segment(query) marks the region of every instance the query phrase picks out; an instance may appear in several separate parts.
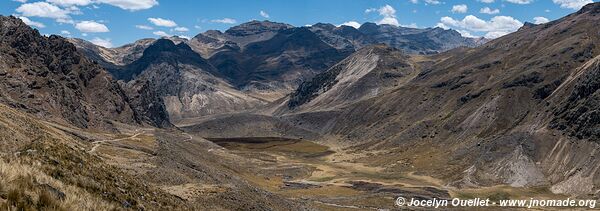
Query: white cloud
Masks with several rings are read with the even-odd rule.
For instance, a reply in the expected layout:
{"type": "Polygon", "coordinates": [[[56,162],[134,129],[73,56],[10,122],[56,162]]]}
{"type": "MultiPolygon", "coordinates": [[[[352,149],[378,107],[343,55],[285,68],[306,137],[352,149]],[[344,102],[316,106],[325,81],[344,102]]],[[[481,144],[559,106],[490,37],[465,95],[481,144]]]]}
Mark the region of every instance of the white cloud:
{"type": "Polygon", "coordinates": [[[167,32],[161,31],[157,31],[153,32],[153,34],[158,36],[165,37],[169,37],[172,35],[165,33],[167,32]]]}
{"type": "Polygon", "coordinates": [[[91,0],[46,0],[46,1],[55,5],[64,6],[62,7],[75,6],[84,6],[88,5],[92,3],[91,0]]]}
{"type": "Polygon", "coordinates": [[[535,0],[505,0],[508,2],[516,4],[529,4],[533,2],[535,0]]]}
{"type": "Polygon", "coordinates": [[[409,0],[411,3],[416,4],[418,3],[418,0],[409,0]]]}
{"type": "Polygon", "coordinates": [[[500,10],[498,9],[492,9],[488,7],[485,7],[480,9],[480,13],[487,14],[496,14],[500,13],[500,10]]]}
{"type": "Polygon", "coordinates": [[[338,24],[338,28],[340,26],[348,26],[353,27],[358,29],[361,25],[361,24],[355,21],[350,21],[343,23],[339,25],[338,24]]]}
{"type": "Polygon", "coordinates": [[[464,4],[460,4],[462,5],[455,5],[453,6],[451,11],[454,13],[466,13],[468,9],[468,6],[464,4]]]}
{"type": "Polygon", "coordinates": [[[473,36],[469,31],[463,30],[457,30],[461,35],[461,36],[471,38],[473,38],[477,36],[473,36]]]}
{"type": "Polygon", "coordinates": [[[218,23],[230,24],[234,24],[238,22],[234,19],[228,18],[222,18],[224,19],[219,19],[211,20],[211,22],[218,23]]]}
{"type": "Polygon", "coordinates": [[[457,20],[450,17],[442,17],[438,26],[441,27],[441,26],[450,27],[462,30],[472,31],[479,32],[486,32],[485,37],[490,38],[496,38],[503,35],[513,32],[519,29],[523,24],[522,22],[509,16],[497,16],[493,17],[490,21],[486,21],[478,18],[472,15],[467,15],[463,20],[457,20]]]}
{"type": "Polygon", "coordinates": [[[566,8],[573,9],[577,10],[580,9],[587,4],[592,3],[594,2],[591,0],[554,0],[552,1],[556,4],[559,4],[561,8],[566,8]]]}
{"type": "Polygon", "coordinates": [[[265,18],[270,18],[270,16],[267,12],[263,11],[260,11],[260,15],[265,18]]]}
{"type": "Polygon", "coordinates": [[[136,25],[135,27],[139,29],[146,30],[152,30],[155,28],[145,25],[136,25]]]}
{"type": "Polygon", "coordinates": [[[118,7],[125,10],[134,11],[148,9],[159,4],[157,0],[46,0],[47,2],[64,7],[71,6],[86,6],[92,4],[106,4],[118,7]]]}
{"type": "Polygon", "coordinates": [[[71,33],[70,32],[66,30],[62,30],[60,33],[64,35],[71,35],[71,33]]]}
{"type": "Polygon", "coordinates": [[[436,5],[444,3],[438,0],[425,0],[426,4],[431,4],[436,5]]]}
{"type": "Polygon", "coordinates": [[[534,18],[534,23],[537,24],[543,24],[549,22],[549,19],[548,19],[544,17],[534,17],[533,20],[534,18]]]}
{"type": "Polygon", "coordinates": [[[103,24],[93,21],[82,21],[75,24],[75,28],[82,32],[92,33],[96,33],[109,32],[109,29],[103,24]]]}
{"type": "Polygon", "coordinates": [[[176,27],[177,25],[174,21],[166,19],[160,18],[148,18],[149,21],[153,24],[157,26],[168,27],[176,27]]]}
{"type": "Polygon", "coordinates": [[[44,18],[63,19],[70,19],[68,14],[69,12],[54,5],[50,4],[46,2],[36,2],[34,3],[28,3],[20,5],[16,10],[17,12],[21,13],[21,15],[29,17],[40,17],[44,18]]]}
{"type": "Polygon", "coordinates": [[[103,3],[118,7],[125,10],[134,11],[152,8],[152,7],[157,5],[159,4],[157,0],[96,0],[96,2],[101,3],[103,3]]]}
{"type": "Polygon", "coordinates": [[[112,44],[110,39],[104,39],[96,37],[93,39],[89,41],[93,43],[93,44],[104,47],[109,48],[113,47],[113,44],[112,44]]]}
{"type": "Polygon", "coordinates": [[[418,28],[417,24],[415,23],[410,23],[412,24],[405,25],[401,25],[402,27],[413,28],[418,28]]]}
{"type": "Polygon", "coordinates": [[[173,30],[179,32],[187,32],[190,30],[188,28],[184,27],[177,27],[173,30]]]}
{"type": "Polygon", "coordinates": [[[437,23],[435,27],[438,27],[446,30],[451,29],[449,27],[442,23],[437,23]]]}
{"type": "Polygon", "coordinates": [[[25,3],[28,1],[26,0],[13,0],[14,2],[25,3]]]}
{"type": "Polygon", "coordinates": [[[494,3],[495,0],[479,0],[480,2],[487,3],[494,3]]]}
{"type": "Polygon", "coordinates": [[[26,17],[19,17],[24,23],[30,26],[40,28],[45,28],[45,25],[44,24],[39,22],[33,21],[26,17]]]}
{"type": "Polygon", "coordinates": [[[378,12],[380,16],[384,17],[380,20],[375,23],[379,24],[385,24],[397,26],[401,26],[396,18],[396,11],[393,7],[389,5],[385,5],[378,9],[372,8],[365,10],[365,13],[378,12]]]}

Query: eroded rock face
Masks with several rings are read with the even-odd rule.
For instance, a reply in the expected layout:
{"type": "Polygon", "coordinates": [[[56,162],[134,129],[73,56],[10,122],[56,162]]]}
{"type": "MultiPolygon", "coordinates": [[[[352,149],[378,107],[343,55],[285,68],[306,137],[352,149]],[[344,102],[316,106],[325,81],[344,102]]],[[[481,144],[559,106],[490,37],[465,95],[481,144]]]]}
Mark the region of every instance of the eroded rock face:
{"type": "Polygon", "coordinates": [[[578,79],[576,84],[568,98],[566,99],[554,113],[555,117],[551,123],[551,127],[556,129],[568,131],[571,135],[581,139],[600,140],[600,62],[596,62],[587,69],[585,74],[578,79]]]}
{"type": "Polygon", "coordinates": [[[44,37],[15,17],[0,17],[0,76],[0,101],[15,108],[48,118],[52,120],[64,122],[83,128],[109,128],[111,124],[107,121],[118,121],[133,124],[139,123],[139,116],[132,110],[124,93],[119,86],[106,71],[80,54],[73,45],[62,38],[57,36],[44,37]]]}
{"type": "Polygon", "coordinates": [[[318,75],[309,81],[302,83],[296,91],[291,94],[287,106],[291,109],[307,104],[305,107],[322,107],[333,108],[372,97],[374,97],[388,89],[399,85],[405,77],[415,72],[414,68],[410,63],[407,56],[403,54],[400,50],[383,45],[376,45],[366,47],[348,57],[325,72],[318,75]]]}

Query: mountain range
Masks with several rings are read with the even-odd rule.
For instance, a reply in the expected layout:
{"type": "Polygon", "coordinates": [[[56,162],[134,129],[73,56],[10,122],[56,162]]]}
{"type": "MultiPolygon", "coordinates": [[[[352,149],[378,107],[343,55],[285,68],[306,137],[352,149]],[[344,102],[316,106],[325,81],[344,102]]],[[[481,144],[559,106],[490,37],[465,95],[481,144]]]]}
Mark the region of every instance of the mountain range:
{"type": "MultiPolygon", "coordinates": [[[[465,38],[455,31],[438,28],[416,29],[368,23],[357,29],[352,27],[318,23],[309,27],[296,27],[286,24],[267,21],[252,21],[231,28],[223,32],[212,30],[202,33],[188,40],[176,37],[166,37],[158,40],[150,39],[143,39],[121,47],[109,49],[94,45],[86,41],[78,39],[69,39],[81,52],[111,72],[115,79],[124,81],[130,89],[135,89],[132,100],[142,95],[149,95],[157,97],[156,101],[164,101],[165,107],[158,109],[166,111],[153,113],[168,113],[171,121],[225,113],[253,108],[279,99],[289,94],[300,84],[325,71],[351,54],[365,46],[380,43],[397,48],[406,53],[427,54],[441,52],[459,46],[476,46],[485,43],[486,39],[465,38]],[[173,73],[154,76],[152,69],[173,69],[173,73]],[[171,40],[175,45],[168,47],[166,40],[171,40]]],[[[160,126],[167,115],[162,114],[155,117],[156,124],[160,126]]],[[[149,105],[146,101],[140,104],[149,105]]]]}

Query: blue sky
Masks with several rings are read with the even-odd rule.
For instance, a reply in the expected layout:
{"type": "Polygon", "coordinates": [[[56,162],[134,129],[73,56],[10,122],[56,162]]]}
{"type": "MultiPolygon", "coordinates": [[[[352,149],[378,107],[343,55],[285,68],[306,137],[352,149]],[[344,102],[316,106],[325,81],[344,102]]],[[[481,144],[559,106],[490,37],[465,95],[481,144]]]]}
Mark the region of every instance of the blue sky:
{"type": "Polygon", "coordinates": [[[216,1],[192,0],[0,0],[0,11],[1,15],[16,15],[44,34],[57,34],[67,37],[77,37],[92,41],[96,44],[115,47],[143,38],[175,35],[190,37],[210,29],[225,30],[232,26],[252,20],[268,20],[287,23],[297,26],[309,25],[320,22],[351,25],[356,27],[365,22],[422,28],[431,27],[454,28],[466,36],[494,38],[516,30],[525,22],[534,22],[541,23],[557,19],[575,11],[587,3],[600,0],[351,0],[235,0],[220,0],[216,1]]]}

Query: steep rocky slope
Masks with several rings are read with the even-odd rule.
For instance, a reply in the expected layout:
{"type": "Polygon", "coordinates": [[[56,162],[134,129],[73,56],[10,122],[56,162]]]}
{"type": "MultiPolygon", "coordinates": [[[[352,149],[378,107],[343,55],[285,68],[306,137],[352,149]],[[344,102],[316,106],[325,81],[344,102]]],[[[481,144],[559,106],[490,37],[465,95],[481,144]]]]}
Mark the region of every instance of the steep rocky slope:
{"type": "Polygon", "coordinates": [[[286,107],[292,109],[296,112],[298,107],[303,107],[315,111],[315,109],[338,109],[361,100],[376,96],[409,80],[411,75],[416,72],[414,67],[410,62],[408,56],[402,54],[399,50],[383,45],[375,45],[363,48],[345,59],[325,72],[315,76],[312,80],[302,83],[296,91],[292,93],[286,107]]]}
{"type": "Polygon", "coordinates": [[[84,128],[109,128],[111,124],[107,121],[116,121],[133,124],[141,123],[141,116],[131,109],[127,98],[121,88],[104,69],[90,61],[78,52],[74,46],[61,37],[55,36],[45,37],[40,35],[37,30],[32,29],[15,17],[0,17],[0,58],[0,93],[0,102],[15,108],[44,117],[50,120],[63,122],[84,128]]]}
{"type": "Polygon", "coordinates": [[[160,39],[145,50],[142,57],[129,65],[111,71],[119,80],[123,80],[123,85],[131,99],[135,109],[147,110],[154,115],[152,119],[156,124],[165,125],[169,121],[176,121],[183,118],[191,118],[214,114],[245,110],[261,104],[261,100],[250,97],[235,89],[225,81],[219,77],[219,72],[207,61],[194,52],[185,42],[175,45],[171,40],[160,39]]]}

